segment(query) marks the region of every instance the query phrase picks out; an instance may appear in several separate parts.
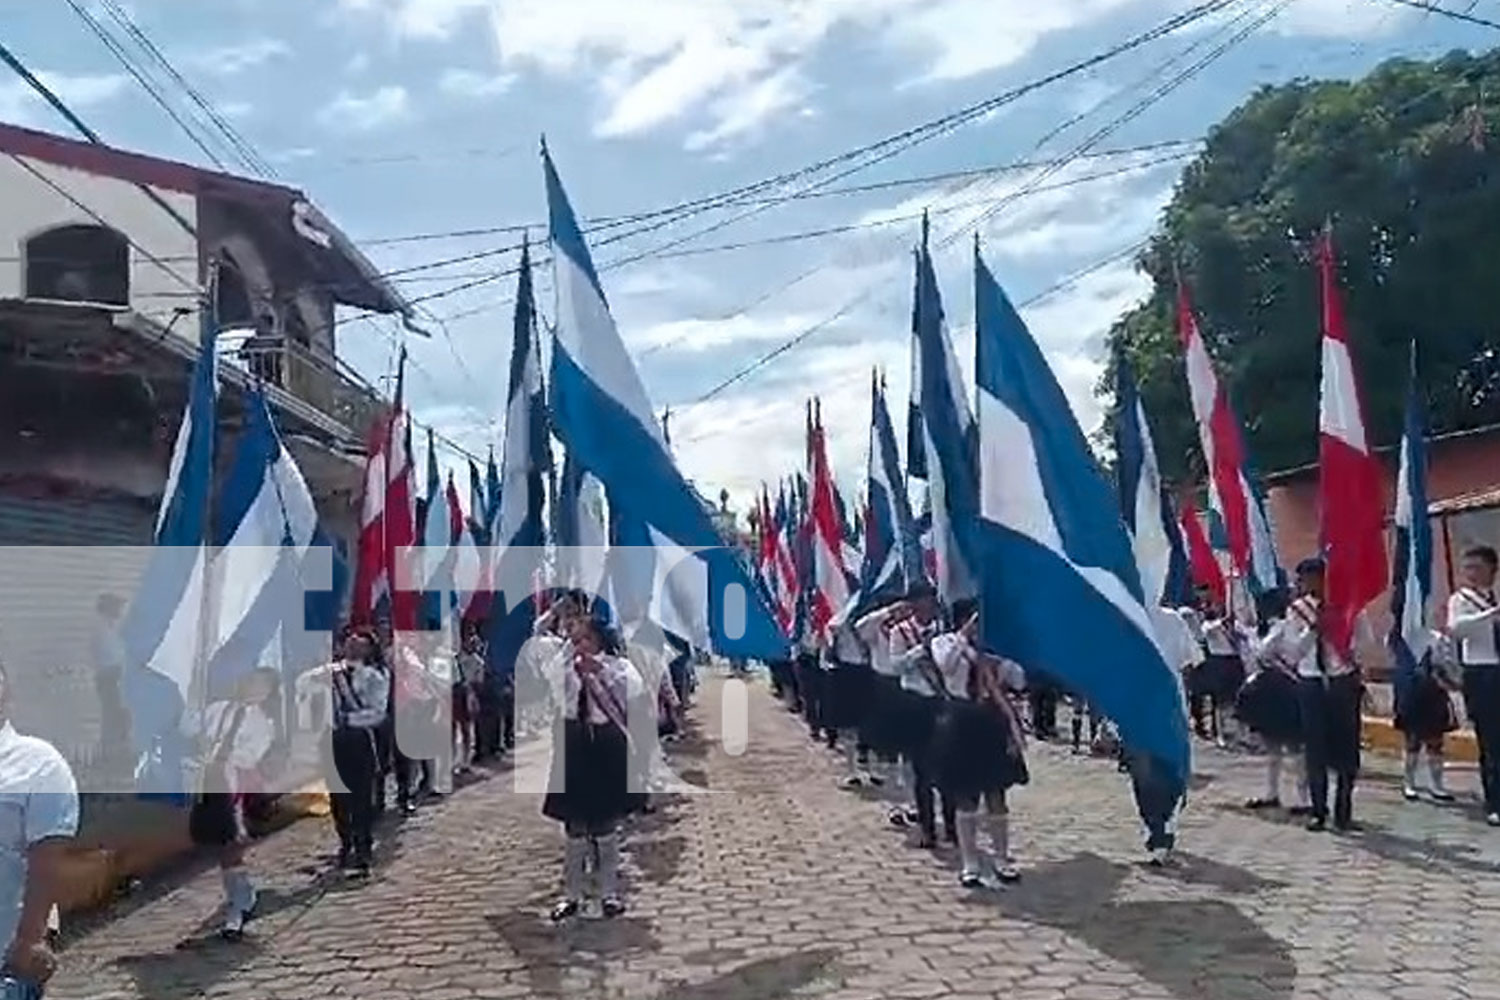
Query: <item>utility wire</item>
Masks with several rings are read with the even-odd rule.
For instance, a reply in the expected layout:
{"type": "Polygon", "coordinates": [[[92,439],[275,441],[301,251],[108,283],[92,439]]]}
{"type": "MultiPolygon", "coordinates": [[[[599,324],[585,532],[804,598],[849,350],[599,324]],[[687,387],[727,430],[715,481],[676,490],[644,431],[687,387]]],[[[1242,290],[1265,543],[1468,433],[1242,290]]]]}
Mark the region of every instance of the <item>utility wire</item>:
{"type": "MultiPolygon", "coordinates": [[[[812,337],[834,325],[886,284],[883,278],[865,287],[831,315],[801,331],[715,385],[694,400],[694,404],[706,402],[761,370],[812,337]]],[[[1220,46],[1207,61],[1201,60],[1190,68],[1190,73],[1175,80],[1169,89],[1160,89],[1143,103],[1147,107],[1164,96],[1191,76],[1201,72],[1207,64],[1223,55],[1228,47],[1220,46]]],[[[1139,104],[1120,117],[1130,121],[1144,111],[1144,107],[1139,104]]],[[[1274,16],[1295,0],[1280,0],[1279,4],[1272,8],[1269,16],[1274,16]]],[[[1241,31],[1234,36],[1233,44],[1239,44],[1249,33],[1241,31]]],[[[1263,15],[1257,18],[1253,27],[1257,28],[1270,19],[1263,15]]]]}
{"type": "Polygon", "coordinates": [[[1473,10],[1473,5],[1463,12],[1445,8],[1427,0],[1385,0],[1387,2],[1442,16],[1453,20],[1500,30],[1500,22],[1475,15],[1468,12],[1473,10]]]}

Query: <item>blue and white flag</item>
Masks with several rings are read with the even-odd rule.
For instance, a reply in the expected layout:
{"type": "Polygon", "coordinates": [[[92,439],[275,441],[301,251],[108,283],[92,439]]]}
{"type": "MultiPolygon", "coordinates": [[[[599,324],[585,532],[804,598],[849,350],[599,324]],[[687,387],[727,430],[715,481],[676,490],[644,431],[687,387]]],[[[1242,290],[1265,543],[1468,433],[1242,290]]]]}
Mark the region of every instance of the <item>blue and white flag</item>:
{"type": "Polygon", "coordinates": [[[934,544],[938,564],[936,584],[940,598],[948,604],[977,594],[978,584],[971,567],[972,554],[964,551],[964,543],[977,512],[978,488],[975,421],[968,403],[961,372],[947,330],[940,293],[927,244],[927,226],[924,219],[923,242],[917,254],[915,300],[913,313],[915,398],[920,406],[921,447],[926,451],[922,468],[931,496],[934,544]]]}
{"type": "Polygon", "coordinates": [[[1396,668],[1393,679],[1398,706],[1412,695],[1420,670],[1430,653],[1433,539],[1428,514],[1425,416],[1417,369],[1415,341],[1411,346],[1410,372],[1396,491],[1394,520],[1395,536],[1391,606],[1393,619],[1389,642],[1396,668]]]}
{"type": "Polygon", "coordinates": [[[558,560],[558,583],[565,588],[579,588],[604,597],[601,588],[605,580],[607,552],[609,543],[609,517],[604,486],[599,479],[587,471],[571,450],[565,453],[555,508],[554,534],[558,560]]]}
{"type": "Polygon", "coordinates": [[[1056,379],[1017,312],[975,251],[975,269],[981,494],[978,527],[982,548],[981,627],[985,646],[1031,670],[1045,671],[1116,723],[1127,748],[1153,758],[1181,796],[1191,769],[1186,710],[1178,677],[1163,655],[1144,599],[1134,553],[1110,485],[1104,477],[1056,379]]]}
{"type": "Polygon", "coordinates": [[[434,430],[429,427],[427,433],[426,491],[420,541],[424,624],[431,629],[441,629],[451,620],[455,601],[454,559],[456,542],[461,540],[454,537],[451,514],[443,479],[440,474],[436,453],[434,430]]]}
{"type": "Polygon", "coordinates": [[[900,598],[917,582],[925,578],[918,536],[901,467],[894,429],[886,403],[884,389],[877,375],[872,384],[871,434],[867,462],[867,505],[864,527],[864,549],[858,589],[839,621],[857,617],[879,603],[900,598]]]}
{"type": "MultiPolygon", "coordinates": [[[[208,672],[208,699],[228,698],[239,679],[258,667],[277,667],[283,656],[283,634],[305,628],[305,599],[306,587],[303,578],[303,561],[317,537],[318,517],[312,496],[301,471],[279,437],[263,394],[254,390],[247,399],[247,422],[218,503],[217,548],[211,566],[216,626],[208,672]]],[[[302,663],[303,670],[315,664],[302,663]]]]}
{"type": "Polygon", "coordinates": [[[619,509],[621,518],[645,525],[658,543],[658,557],[676,572],[672,562],[689,553],[683,573],[696,573],[706,599],[703,603],[708,620],[696,630],[709,637],[709,647],[722,655],[772,660],[784,655],[786,642],[739,559],[724,545],[709,515],[674,464],[637,371],[618,332],[593,263],[551,158],[544,150],[544,172],[548,197],[557,308],[551,383],[553,424],[569,455],[603,483],[611,506],[619,509]]]}
{"type": "Polygon", "coordinates": [[[180,737],[180,724],[191,693],[202,680],[200,668],[212,626],[207,613],[208,503],[212,486],[216,426],[217,330],[210,309],[201,307],[199,351],[189,383],[188,399],[173,449],[154,535],[154,549],[121,625],[121,637],[128,661],[122,690],[131,715],[137,786],[142,793],[178,796],[184,793],[183,748],[180,737]]]}
{"type": "Polygon", "coordinates": [[[1131,536],[1144,596],[1151,611],[1163,605],[1178,607],[1188,604],[1192,591],[1185,546],[1169,497],[1162,482],[1154,443],[1132,368],[1122,354],[1117,356],[1115,375],[1116,396],[1115,443],[1120,511],[1131,536]]]}
{"type": "Polygon", "coordinates": [[[523,247],[517,288],[501,466],[497,477],[492,462],[489,477],[489,500],[494,512],[493,543],[499,546],[539,549],[546,541],[544,514],[546,472],[552,467],[547,411],[542,374],[542,362],[537,332],[529,246],[523,247]]]}

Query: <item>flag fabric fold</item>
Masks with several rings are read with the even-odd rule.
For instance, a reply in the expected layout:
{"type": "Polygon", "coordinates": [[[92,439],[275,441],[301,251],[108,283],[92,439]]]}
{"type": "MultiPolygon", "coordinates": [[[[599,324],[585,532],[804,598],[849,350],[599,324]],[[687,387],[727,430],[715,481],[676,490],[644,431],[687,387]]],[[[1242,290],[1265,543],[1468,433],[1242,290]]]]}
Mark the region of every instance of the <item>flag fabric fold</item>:
{"type": "Polygon", "coordinates": [[[1118,355],[1115,364],[1116,407],[1115,436],[1118,488],[1121,513],[1131,537],[1148,611],[1165,604],[1178,607],[1188,603],[1191,593],[1186,553],[1178,524],[1172,513],[1171,501],[1162,482],[1152,436],[1133,370],[1122,353],[1118,355]]]}
{"type": "Polygon", "coordinates": [[[1180,798],[1191,770],[1186,710],[1176,672],[1163,656],[1143,594],[1134,554],[1110,484],[1106,481],[1056,379],[1013,305],[975,252],[980,474],[980,515],[976,526],[982,545],[981,631],[985,646],[1031,670],[1045,670],[1116,723],[1125,746],[1152,759],[1180,798]]]}
{"type": "Polygon", "coordinates": [[[1349,656],[1358,618],[1382,594],[1388,580],[1384,539],[1384,486],[1381,466],[1370,445],[1337,282],[1332,235],[1328,230],[1318,245],[1318,262],[1323,304],[1322,371],[1320,406],[1320,526],[1326,561],[1324,606],[1328,641],[1340,652],[1349,656]]]}
{"type": "Polygon", "coordinates": [[[710,517],[674,464],[638,374],[617,329],[591,257],[549,153],[544,152],[543,165],[548,198],[555,288],[557,299],[551,384],[553,425],[567,452],[602,483],[610,503],[625,520],[645,525],[658,548],[658,559],[670,559],[683,552],[701,565],[707,585],[705,634],[713,651],[729,656],[775,659],[783,655],[787,643],[737,555],[724,546],[710,517]]]}
{"type": "Polygon", "coordinates": [[[1394,518],[1395,539],[1391,594],[1391,628],[1389,644],[1395,666],[1393,678],[1397,705],[1404,705],[1413,693],[1422,666],[1430,651],[1433,541],[1427,500],[1426,422],[1418,374],[1416,345],[1413,341],[1403,433],[1396,490],[1394,518]]]}
{"type": "Polygon", "coordinates": [[[1222,518],[1226,542],[1236,576],[1246,581],[1254,594],[1266,593],[1280,586],[1281,574],[1276,563],[1272,532],[1243,441],[1241,424],[1220,381],[1198,323],[1185,282],[1178,277],[1178,331],[1185,357],[1189,393],[1208,475],[1209,507],[1222,518]]]}

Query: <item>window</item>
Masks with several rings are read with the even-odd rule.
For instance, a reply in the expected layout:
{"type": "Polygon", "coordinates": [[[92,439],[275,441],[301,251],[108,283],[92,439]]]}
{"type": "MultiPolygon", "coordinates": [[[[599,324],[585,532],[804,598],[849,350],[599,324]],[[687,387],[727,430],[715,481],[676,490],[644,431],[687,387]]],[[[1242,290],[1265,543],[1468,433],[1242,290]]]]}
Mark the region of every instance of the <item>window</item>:
{"type": "Polygon", "coordinates": [[[25,242],[26,297],[125,306],[129,304],[129,243],[123,235],[104,226],[88,225],[66,225],[40,232],[25,242]]]}

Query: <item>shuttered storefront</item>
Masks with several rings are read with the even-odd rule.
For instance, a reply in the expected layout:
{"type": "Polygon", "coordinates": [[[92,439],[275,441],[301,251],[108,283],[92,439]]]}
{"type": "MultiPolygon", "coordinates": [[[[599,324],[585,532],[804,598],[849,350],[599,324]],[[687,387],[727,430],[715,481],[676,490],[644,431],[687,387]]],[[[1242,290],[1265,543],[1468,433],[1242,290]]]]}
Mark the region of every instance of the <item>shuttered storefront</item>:
{"type": "Polygon", "coordinates": [[[98,701],[93,684],[92,641],[98,597],[109,592],[128,602],[150,548],[154,514],[147,505],[124,497],[34,497],[0,494],[0,649],[12,687],[11,711],[19,729],[49,739],[78,765],[92,757],[98,736],[98,701]]]}

